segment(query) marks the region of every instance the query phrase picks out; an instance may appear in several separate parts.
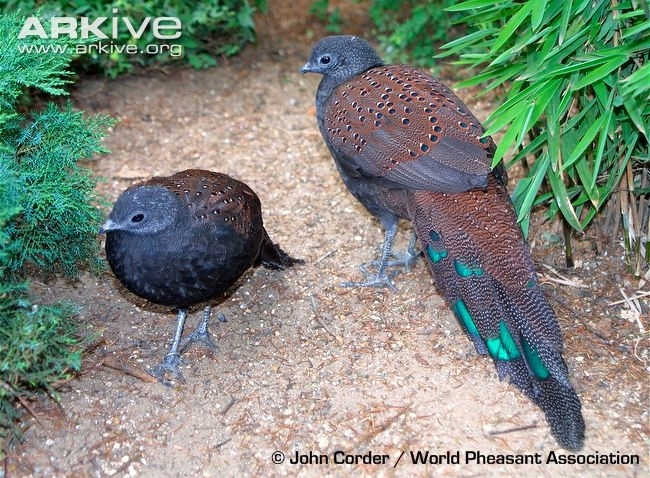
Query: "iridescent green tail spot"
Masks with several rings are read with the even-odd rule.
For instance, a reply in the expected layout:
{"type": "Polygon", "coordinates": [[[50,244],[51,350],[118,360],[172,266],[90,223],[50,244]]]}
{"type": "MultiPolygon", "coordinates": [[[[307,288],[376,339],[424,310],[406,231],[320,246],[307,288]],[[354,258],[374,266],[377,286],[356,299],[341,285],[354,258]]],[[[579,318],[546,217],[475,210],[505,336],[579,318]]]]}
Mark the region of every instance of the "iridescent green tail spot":
{"type": "Polygon", "coordinates": [[[549,370],[543,363],[539,355],[532,345],[529,344],[526,340],[522,340],[523,350],[527,363],[532,371],[540,380],[544,380],[548,378],[550,374],[549,370]]]}
{"type": "Polygon", "coordinates": [[[480,337],[480,333],[479,333],[475,323],[472,318],[470,313],[465,304],[462,300],[457,300],[453,305],[453,309],[457,318],[458,318],[469,334],[474,337],[480,337]]]}
{"type": "Polygon", "coordinates": [[[520,358],[521,354],[516,343],[511,335],[505,322],[500,321],[499,326],[499,335],[485,340],[486,345],[490,354],[494,359],[503,360],[512,360],[520,358]]]}
{"type": "Polygon", "coordinates": [[[458,275],[464,278],[470,277],[471,275],[480,276],[484,274],[484,270],[479,267],[471,267],[462,263],[460,260],[456,259],[454,261],[454,267],[458,275]]]}
{"type": "MultiPolygon", "coordinates": [[[[480,338],[486,346],[491,357],[496,360],[508,361],[518,359],[522,357],[522,353],[504,321],[500,321],[499,326],[499,335],[487,338],[483,338],[464,301],[459,299],[453,305],[453,310],[456,316],[470,336],[480,338]]],[[[544,380],[548,378],[550,374],[549,370],[543,363],[536,349],[524,339],[522,338],[523,355],[532,373],[540,380],[544,380]]]]}
{"type": "MultiPolygon", "coordinates": [[[[447,257],[448,253],[447,249],[441,248],[437,250],[431,245],[427,245],[427,254],[430,259],[434,264],[439,262],[447,257]]],[[[441,242],[441,236],[437,232],[432,230],[429,234],[430,239],[435,243],[441,242]]]]}

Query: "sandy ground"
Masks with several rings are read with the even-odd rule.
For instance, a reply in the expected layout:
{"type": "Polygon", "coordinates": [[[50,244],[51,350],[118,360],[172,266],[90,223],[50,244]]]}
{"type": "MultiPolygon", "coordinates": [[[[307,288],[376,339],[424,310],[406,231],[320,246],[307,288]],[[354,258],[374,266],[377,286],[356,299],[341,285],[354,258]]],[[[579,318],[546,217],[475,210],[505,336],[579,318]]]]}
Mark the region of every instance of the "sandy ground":
{"type": "MultiPolygon", "coordinates": [[[[79,282],[35,283],[44,300],[71,299],[82,306],[80,319],[98,339],[86,355],[80,376],[60,386],[60,405],[48,400],[32,404],[39,421],[29,417],[25,441],[11,450],[0,476],[238,476],[513,476],[648,476],[648,336],[625,305],[607,305],[622,298],[619,287],[630,296],[646,285],[625,274],[619,245],[604,248],[598,238],[588,237],[576,243],[578,264],[574,270],[562,270],[562,245],[548,239],[558,236],[557,225],[536,222],[530,236],[540,271],[557,280],[547,265],[583,288],[545,280],[544,287],[556,309],[566,341],[565,359],[582,402],[588,433],[583,454],[639,455],[641,464],[546,464],[551,454],[565,455],[551,436],[542,412],[507,383],[498,382],[492,361],[478,355],[436,290],[424,262],[396,279],[399,292],[341,288],[342,281],[361,278],[356,266],[375,257],[382,238],[380,227],[345,190],[317,130],[313,104],[318,77],[298,74],[319,29],[304,30],[305,14],[271,4],[271,14],[260,21],[260,42],[240,56],[207,71],[165,69],[112,81],[88,78],[72,94],[76,105],[85,111],[109,113],[119,119],[106,143],[112,153],[89,165],[106,180],[99,189],[113,199],[131,183],[156,175],[166,175],[191,167],[222,171],[248,183],[261,197],[269,236],[307,264],[282,272],[253,269],[241,279],[237,288],[214,308],[227,316],[228,322],[211,324],[221,350],[214,354],[193,348],[184,355],[186,383],[172,388],[143,380],[108,365],[141,370],[160,361],[169,346],[175,322],[174,310],[150,305],[122,289],[110,272],[98,277],[85,274],[79,282]],[[487,455],[539,455],[543,464],[513,465],[465,463],[472,451],[487,455]],[[351,455],[378,455],[379,464],[335,464],[335,451],[351,455]],[[326,456],[330,464],[290,464],[290,457],[310,453],[326,456]],[[410,454],[420,451],[437,455],[432,463],[415,465],[410,454]]],[[[470,108],[483,120],[493,107],[461,91],[470,108]]],[[[410,229],[401,230],[397,247],[406,245],[410,229]]],[[[198,307],[188,319],[188,330],[202,315],[198,307]]]]}

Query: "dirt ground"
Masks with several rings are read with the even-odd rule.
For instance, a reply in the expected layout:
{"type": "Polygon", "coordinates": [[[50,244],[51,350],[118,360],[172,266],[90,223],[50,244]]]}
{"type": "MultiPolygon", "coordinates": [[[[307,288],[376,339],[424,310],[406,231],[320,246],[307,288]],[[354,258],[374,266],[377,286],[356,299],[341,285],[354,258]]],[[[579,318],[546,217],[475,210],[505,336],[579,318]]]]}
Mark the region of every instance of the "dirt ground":
{"type": "MultiPolygon", "coordinates": [[[[34,285],[44,300],[70,299],[81,305],[80,319],[98,339],[86,355],[80,376],[60,386],[60,404],[45,400],[31,404],[38,419],[29,418],[24,442],[11,449],[0,477],[207,476],[514,476],[648,476],[648,368],[650,337],[641,327],[650,327],[648,316],[636,316],[625,303],[611,304],[649,286],[625,273],[621,245],[589,236],[576,241],[576,269],[563,269],[563,252],[558,225],[535,220],[531,233],[532,252],[565,336],[565,358],[583,406],[588,435],[583,454],[639,454],[641,464],[575,464],[481,465],[465,462],[465,453],[500,454],[566,454],[552,438],[542,412],[513,387],[498,380],[492,361],[479,356],[438,294],[424,262],[396,279],[399,292],[340,288],[341,281],[360,278],[357,266],[376,257],[382,230],[345,189],[317,130],[313,101],[319,77],[298,74],[312,43],[324,32],[316,26],[306,27],[306,6],[271,4],[271,14],[259,19],[259,44],[207,71],[161,69],[115,80],[86,79],[72,92],[76,106],[88,112],[106,112],[119,120],[105,143],[113,151],[89,166],[106,180],[99,189],[112,198],[136,181],[189,168],[203,168],[225,172],[248,183],[261,197],[268,234],[292,255],[305,259],[306,264],[283,272],[252,269],[229,296],[214,307],[228,317],[228,323],[213,322],[211,329],[221,348],[217,354],[191,348],[184,356],[186,383],[171,388],[126,374],[117,363],[141,370],[158,362],[168,350],[175,323],[175,311],[153,306],[123,290],[109,271],[100,277],[86,275],[78,282],[57,281],[34,285]],[[337,449],[349,454],[390,455],[385,464],[334,464],[337,449]],[[460,463],[412,464],[411,451],[460,457],[460,463]],[[330,464],[294,465],[288,461],[296,452],[329,456],[330,464]]],[[[460,90],[471,109],[484,120],[493,106],[460,90]]],[[[347,13],[353,31],[364,26],[357,6],[347,13]]],[[[199,306],[188,319],[187,330],[193,329],[201,314],[199,306]]],[[[397,247],[404,247],[410,234],[406,226],[400,233],[397,247]]]]}

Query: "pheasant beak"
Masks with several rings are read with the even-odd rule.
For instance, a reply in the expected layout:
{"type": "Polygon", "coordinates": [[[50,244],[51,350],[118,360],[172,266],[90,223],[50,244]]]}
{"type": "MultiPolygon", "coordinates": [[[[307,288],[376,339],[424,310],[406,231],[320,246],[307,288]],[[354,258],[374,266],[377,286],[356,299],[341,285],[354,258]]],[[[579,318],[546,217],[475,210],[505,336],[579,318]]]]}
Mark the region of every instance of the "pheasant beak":
{"type": "Polygon", "coordinates": [[[301,74],[303,74],[311,72],[317,72],[311,63],[312,62],[308,62],[300,69],[301,74]]]}
{"type": "Polygon", "coordinates": [[[103,234],[116,228],[116,224],[110,219],[108,219],[101,227],[98,232],[98,234],[103,234]]]}

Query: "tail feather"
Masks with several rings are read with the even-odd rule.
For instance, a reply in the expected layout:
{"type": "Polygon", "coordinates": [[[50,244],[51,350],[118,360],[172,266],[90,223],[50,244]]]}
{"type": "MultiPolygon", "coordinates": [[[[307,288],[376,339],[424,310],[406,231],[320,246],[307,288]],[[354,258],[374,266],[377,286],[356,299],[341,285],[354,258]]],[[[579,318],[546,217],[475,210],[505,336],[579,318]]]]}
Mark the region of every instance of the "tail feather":
{"type": "Polygon", "coordinates": [[[554,435],[563,447],[573,450],[582,448],[585,428],[579,400],[569,381],[567,368],[562,358],[562,336],[554,312],[541,290],[527,246],[516,223],[514,211],[506,190],[494,177],[490,177],[487,189],[449,195],[417,190],[409,196],[409,213],[438,287],[479,353],[492,356],[501,379],[507,377],[543,410],[554,435]]]}
{"type": "Polygon", "coordinates": [[[305,262],[301,259],[297,259],[292,257],[280,248],[280,246],[272,241],[264,229],[264,235],[259,254],[258,263],[260,263],[266,268],[277,270],[282,270],[295,264],[301,264],[305,262]]]}

